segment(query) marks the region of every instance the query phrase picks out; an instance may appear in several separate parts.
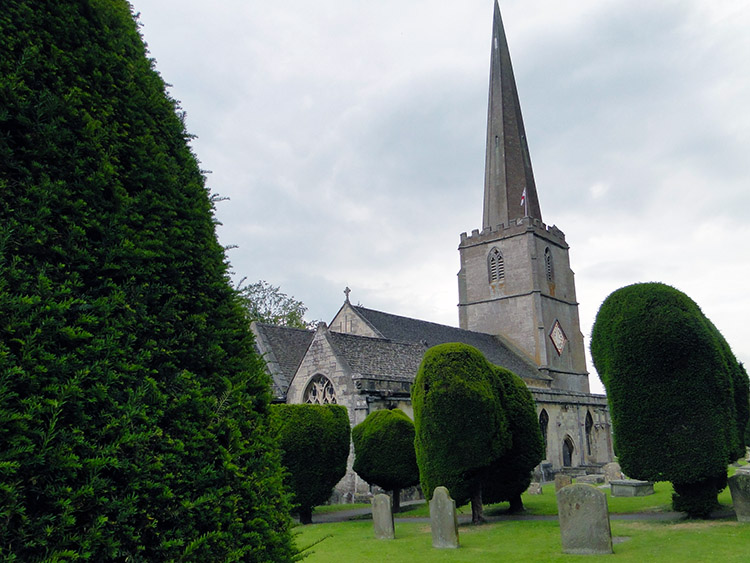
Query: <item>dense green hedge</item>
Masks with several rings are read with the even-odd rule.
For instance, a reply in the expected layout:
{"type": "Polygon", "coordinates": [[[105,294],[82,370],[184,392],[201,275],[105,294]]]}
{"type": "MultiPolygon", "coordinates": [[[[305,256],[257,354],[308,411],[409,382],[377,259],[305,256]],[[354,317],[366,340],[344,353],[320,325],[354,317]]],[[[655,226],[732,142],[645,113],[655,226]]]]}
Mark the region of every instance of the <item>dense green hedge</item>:
{"type": "MultiPolygon", "coordinates": [[[[647,283],[622,287],[607,298],[598,312],[592,334],[591,351],[595,366],[606,388],[611,412],[616,450],[624,472],[634,478],[658,481],[672,481],[677,490],[694,491],[693,484],[703,483],[715,488],[725,481],[727,464],[742,453],[742,429],[746,428],[748,387],[747,377],[723,338],[692,300],[680,291],[660,283],[647,283]]],[[[690,501],[682,505],[695,506],[702,503],[690,501]]]]}
{"type": "Polygon", "coordinates": [[[288,561],[292,556],[287,502],[282,492],[279,454],[268,430],[269,381],[257,356],[236,295],[230,287],[224,253],[216,238],[212,204],[175,103],[165,93],[165,85],[151,65],[126,0],[8,0],[0,13],[0,442],[0,558],[5,561],[112,560],[288,561]]]}
{"type": "Polygon", "coordinates": [[[430,348],[425,354],[412,389],[412,403],[414,410],[416,435],[415,447],[423,492],[428,500],[437,486],[446,486],[459,507],[470,500],[490,464],[508,450],[511,444],[508,420],[501,402],[492,386],[493,368],[479,351],[465,344],[449,343],[430,348]]]}
{"type": "Polygon", "coordinates": [[[359,424],[352,429],[352,437],[355,453],[353,468],[356,473],[367,482],[393,492],[394,511],[398,509],[400,489],[419,484],[419,475],[414,446],[415,430],[413,421],[400,409],[373,411],[359,424]]]}
{"type": "Polygon", "coordinates": [[[339,405],[281,404],[272,406],[272,416],[274,432],[282,452],[282,464],[287,472],[285,481],[290,489],[302,523],[310,523],[313,507],[325,503],[330,497],[336,484],[343,478],[346,473],[350,442],[350,424],[346,408],[339,405]]]}
{"type": "Polygon", "coordinates": [[[502,456],[491,464],[483,489],[483,501],[489,503],[510,501],[512,510],[522,510],[521,495],[528,487],[531,482],[533,469],[544,459],[545,447],[532,394],[522,379],[507,369],[493,365],[494,384],[508,418],[509,428],[512,438],[511,448],[502,456]]]}

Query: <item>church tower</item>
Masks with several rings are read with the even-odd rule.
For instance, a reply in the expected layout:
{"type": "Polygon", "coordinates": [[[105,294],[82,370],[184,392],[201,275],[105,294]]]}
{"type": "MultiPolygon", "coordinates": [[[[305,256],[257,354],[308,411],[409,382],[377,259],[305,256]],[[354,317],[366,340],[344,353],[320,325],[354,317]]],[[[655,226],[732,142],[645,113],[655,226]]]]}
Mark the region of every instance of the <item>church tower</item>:
{"type": "Polygon", "coordinates": [[[568,247],[563,233],[556,226],[548,227],[543,223],[508,47],[497,0],[494,7],[487,131],[483,219],[482,230],[476,229],[471,234],[461,233],[459,250],[461,266],[458,276],[459,288],[459,320],[461,328],[492,334],[499,334],[512,341],[552,378],[551,388],[588,393],[589,387],[573,272],[570,267],[568,247]]]}

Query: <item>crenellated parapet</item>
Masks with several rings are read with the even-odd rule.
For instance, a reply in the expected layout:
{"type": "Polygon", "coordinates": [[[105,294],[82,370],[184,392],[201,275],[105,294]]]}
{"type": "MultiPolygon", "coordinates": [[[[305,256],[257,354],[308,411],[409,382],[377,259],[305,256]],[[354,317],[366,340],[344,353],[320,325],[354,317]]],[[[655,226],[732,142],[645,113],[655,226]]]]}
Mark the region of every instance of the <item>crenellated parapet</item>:
{"type": "Polygon", "coordinates": [[[563,248],[568,248],[564,234],[556,225],[548,226],[540,220],[529,216],[513,220],[506,224],[502,223],[493,227],[487,227],[482,230],[474,229],[470,235],[465,232],[461,233],[459,248],[463,248],[482,244],[503,238],[521,235],[528,232],[532,232],[563,248]]]}

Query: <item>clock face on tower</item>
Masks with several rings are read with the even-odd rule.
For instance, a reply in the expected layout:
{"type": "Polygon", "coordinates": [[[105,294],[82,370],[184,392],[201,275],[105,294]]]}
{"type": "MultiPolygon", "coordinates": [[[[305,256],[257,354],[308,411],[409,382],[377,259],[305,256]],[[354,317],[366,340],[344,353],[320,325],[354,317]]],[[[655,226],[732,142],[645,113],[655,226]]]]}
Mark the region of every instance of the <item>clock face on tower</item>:
{"type": "Polygon", "coordinates": [[[567,338],[558,320],[556,320],[552,329],[549,336],[558,354],[561,355],[567,341],[567,338]]]}

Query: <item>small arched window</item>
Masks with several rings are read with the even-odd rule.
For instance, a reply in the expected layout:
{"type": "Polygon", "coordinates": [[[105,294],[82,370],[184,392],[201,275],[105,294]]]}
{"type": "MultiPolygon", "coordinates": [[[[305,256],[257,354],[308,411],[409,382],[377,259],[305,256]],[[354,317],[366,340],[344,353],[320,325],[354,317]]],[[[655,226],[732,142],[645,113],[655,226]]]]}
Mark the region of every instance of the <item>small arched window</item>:
{"type": "Polygon", "coordinates": [[[505,272],[504,259],[498,248],[493,247],[488,256],[488,274],[490,283],[504,281],[505,272]]]}
{"type": "Polygon", "coordinates": [[[591,439],[593,427],[593,419],[590,412],[588,410],[585,420],[585,434],[586,438],[587,454],[591,455],[592,451],[591,444],[591,439]]]}
{"type": "Polygon", "coordinates": [[[304,395],[304,402],[308,404],[337,404],[335,390],[330,380],[323,375],[319,374],[313,377],[308,385],[304,395]]]}
{"type": "Polygon", "coordinates": [[[546,450],[548,441],[548,432],[549,416],[546,410],[542,409],[539,416],[539,424],[543,439],[546,454],[546,450]]]}
{"type": "Polygon", "coordinates": [[[547,281],[551,283],[554,281],[554,272],[551,252],[548,246],[544,251],[545,266],[545,270],[547,281]]]}

